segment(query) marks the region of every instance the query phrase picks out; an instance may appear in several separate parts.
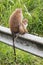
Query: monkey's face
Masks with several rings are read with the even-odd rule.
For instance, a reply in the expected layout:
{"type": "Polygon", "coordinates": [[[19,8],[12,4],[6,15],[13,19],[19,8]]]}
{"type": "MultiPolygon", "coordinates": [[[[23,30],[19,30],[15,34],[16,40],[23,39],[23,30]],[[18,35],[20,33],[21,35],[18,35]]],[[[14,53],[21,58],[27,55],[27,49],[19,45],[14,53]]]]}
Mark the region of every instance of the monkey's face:
{"type": "Polygon", "coordinates": [[[25,19],[24,18],[23,23],[25,27],[25,29],[28,25],[28,21],[29,20],[25,19]]]}

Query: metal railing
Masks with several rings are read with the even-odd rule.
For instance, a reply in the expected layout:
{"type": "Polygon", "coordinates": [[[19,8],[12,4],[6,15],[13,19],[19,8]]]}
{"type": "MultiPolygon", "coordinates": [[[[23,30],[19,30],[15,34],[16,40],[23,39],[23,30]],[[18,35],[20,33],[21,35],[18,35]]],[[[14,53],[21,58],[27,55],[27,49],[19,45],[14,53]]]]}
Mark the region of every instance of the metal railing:
{"type": "MultiPolygon", "coordinates": [[[[19,49],[23,50],[32,54],[39,56],[43,58],[43,37],[39,37],[34,35],[28,34],[27,33],[23,35],[19,35],[19,36],[15,41],[15,47],[19,49]]],[[[12,38],[10,29],[5,27],[0,26],[0,42],[3,42],[11,46],[13,46],[12,42],[12,38]]]]}

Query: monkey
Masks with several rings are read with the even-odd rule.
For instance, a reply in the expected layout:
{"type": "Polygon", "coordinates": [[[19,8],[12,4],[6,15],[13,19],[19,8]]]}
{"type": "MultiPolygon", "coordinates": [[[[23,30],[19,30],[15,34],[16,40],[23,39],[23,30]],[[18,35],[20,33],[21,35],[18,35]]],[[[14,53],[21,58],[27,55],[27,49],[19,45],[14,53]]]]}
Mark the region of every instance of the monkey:
{"type": "Polygon", "coordinates": [[[18,33],[23,34],[27,32],[28,32],[26,27],[27,23],[27,19],[23,19],[22,9],[20,8],[19,8],[15,9],[15,11],[10,15],[9,22],[9,26],[12,34],[13,46],[15,58],[15,63],[16,61],[16,56],[15,45],[14,43],[16,36],[17,38],[16,34],[18,33]]]}
{"type": "Polygon", "coordinates": [[[28,25],[28,20],[27,19],[24,19],[23,18],[22,23],[19,27],[19,33],[22,34],[28,33],[27,27],[28,25]]]}
{"type": "Polygon", "coordinates": [[[13,45],[15,58],[15,63],[16,61],[16,54],[14,41],[16,36],[15,36],[19,31],[19,26],[22,22],[22,10],[20,9],[16,9],[10,16],[9,20],[9,24],[12,35],[13,45]],[[15,33],[15,34],[14,35],[14,33],[15,33]]]}
{"type": "Polygon", "coordinates": [[[18,31],[19,26],[22,22],[22,10],[20,9],[16,9],[11,15],[9,19],[9,22],[11,23],[9,23],[11,31],[15,32],[13,33],[18,33],[19,29],[18,31]]]}

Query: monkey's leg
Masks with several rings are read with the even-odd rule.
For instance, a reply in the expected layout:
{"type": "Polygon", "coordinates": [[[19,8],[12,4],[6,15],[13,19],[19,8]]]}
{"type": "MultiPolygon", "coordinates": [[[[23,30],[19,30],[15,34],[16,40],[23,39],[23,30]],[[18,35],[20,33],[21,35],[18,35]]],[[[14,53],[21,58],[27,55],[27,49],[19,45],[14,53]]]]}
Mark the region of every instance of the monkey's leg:
{"type": "Polygon", "coordinates": [[[12,33],[12,37],[13,43],[14,55],[15,59],[14,60],[16,63],[16,52],[15,47],[15,43],[16,33],[15,36],[13,31],[12,33]]]}

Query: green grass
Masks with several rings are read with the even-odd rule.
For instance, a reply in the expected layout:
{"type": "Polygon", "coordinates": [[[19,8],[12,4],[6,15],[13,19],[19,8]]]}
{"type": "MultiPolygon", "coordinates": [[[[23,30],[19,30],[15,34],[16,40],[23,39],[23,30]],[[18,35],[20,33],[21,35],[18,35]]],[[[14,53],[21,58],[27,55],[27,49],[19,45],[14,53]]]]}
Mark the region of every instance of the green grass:
{"type": "MultiPolygon", "coordinates": [[[[28,20],[28,28],[27,26],[29,33],[41,36],[43,36],[43,0],[0,0],[0,25],[4,26],[9,27],[9,18],[12,12],[17,8],[22,8],[24,18],[27,18],[28,20]]],[[[20,50],[16,49],[17,57],[17,61],[18,65],[43,65],[43,59],[35,56],[31,54],[24,52],[20,50]]],[[[7,45],[0,42],[0,65],[15,65],[14,60],[13,48],[7,45]]]]}
{"type": "MultiPolygon", "coordinates": [[[[17,64],[20,65],[18,64],[23,65],[43,65],[43,59],[35,56],[33,55],[20,50],[16,49],[16,52],[17,64]]],[[[0,65],[15,65],[14,58],[13,48],[12,47],[7,45],[3,43],[0,43],[0,65]]]]}

